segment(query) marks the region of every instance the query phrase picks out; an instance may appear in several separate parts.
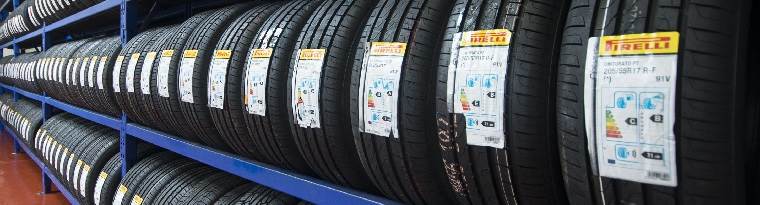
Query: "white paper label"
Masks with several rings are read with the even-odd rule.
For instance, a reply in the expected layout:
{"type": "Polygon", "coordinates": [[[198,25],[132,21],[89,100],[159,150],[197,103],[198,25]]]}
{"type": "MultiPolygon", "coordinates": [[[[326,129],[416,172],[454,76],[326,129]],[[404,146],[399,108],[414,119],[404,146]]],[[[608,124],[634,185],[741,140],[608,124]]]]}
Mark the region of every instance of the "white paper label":
{"type": "Polygon", "coordinates": [[[294,69],[294,74],[291,82],[293,87],[291,95],[293,110],[292,110],[295,122],[301,127],[306,128],[320,128],[320,118],[319,99],[321,80],[321,73],[326,49],[299,49],[298,54],[298,59],[296,59],[296,65],[294,69]]]}
{"type": "Polygon", "coordinates": [[[112,204],[117,205],[121,204],[124,196],[128,190],[124,185],[120,184],[117,190],[115,197],[114,195],[114,199],[112,203],[112,204]]]}
{"type": "Polygon", "coordinates": [[[225,92],[226,75],[230,57],[231,57],[231,50],[216,50],[213,58],[210,65],[209,75],[207,84],[208,98],[208,106],[214,108],[223,109],[225,92]]]}
{"type": "Polygon", "coordinates": [[[94,82],[95,75],[94,77],[95,72],[96,74],[95,69],[98,62],[99,57],[96,56],[92,58],[90,65],[88,69],[87,78],[87,85],[90,87],[94,87],[95,83],[94,82]]]}
{"type": "Polygon", "coordinates": [[[65,168],[65,172],[66,178],[67,181],[71,181],[71,175],[68,174],[68,173],[70,170],[69,169],[74,161],[76,160],[76,157],[74,153],[73,152],[69,155],[68,160],[68,162],[65,168]]]}
{"type": "Polygon", "coordinates": [[[98,89],[103,90],[104,88],[103,79],[103,75],[106,65],[108,58],[106,57],[101,57],[100,63],[99,63],[97,71],[97,81],[98,89]]]}
{"type": "Polygon", "coordinates": [[[468,145],[485,146],[500,148],[505,148],[504,120],[505,104],[505,93],[509,46],[512,33],[506,29],[495,29],[491,30],[472,31],[455,34],[449,72],[449,79],[448,94],[452,95],[449,102],[453,104],[453,112],[464,115],[466,139],[468,145]]]}
{"type": "Polygon", "coordinates": [[[140,76],[140,86],[142,94],[150,94],[150,79],[152,71],[152,66],[156,57],[157,52],[149,52],[144,60],[141,71],[140,76]]]}
{"type": "Polygon", "coordinates": [[[269,48],[267,49],[253,49],[247,63],[245,77],[244,91],[245,89],[244,103],[248,112],[248,113],[262,116],[266,116],[266,91],[268,72],[270,59],[273,49],[269,48]]]}
{"type": "Polygon", "coordinates": [[[112,74],[112,85],[114,92],[120,92],[120,77],[121,67],[123,63],[124,57],[125,56],[118,56],[115,63],[112,74]]]}
{"type": "Polygon", "coordinates": [[[125,83],[127,88],[127,92],[134,92],[134,74],[140,55],[140,53],[133,53],[128,63],[128,65],[125,78],[125,83]]]}
{"type": "Polygon", "coordinates": [[[90,169],[90,166],[86,164],[84,164],[82,169],[82,173],[79,179],[79,192],[82,197],[86,196],[85,195],[86,181],[87,180],[90,169]]]}
{"type": "Polygon", "coordinates": [[[79,174],[81,170],[82,166],[84,163],[82,160],[78,160],[75,167],[74,172],[73,179],[72,179],[74,186],[75,189],[78,189],[79,185],[79,174]]]}
{"type": "Polygon", "coordinates": [[[599,172],[601,176],[652,184],[671,186],[677,186],[674,128],[678,40],[679,36],[677,32],[662,32],[658,33],[632,34],[618,36],[604,36],[600,38],[596,68],[596,79],[594,90],[585,90],[596,94],[594,107],[597,160],[599,164],[599,172]]]}
{"type": "Polygon", "coordinates": [[[103,186],[108,177],[108,174],[104,172],[100,172],[99,176],[97,179],[94,190],[94,196],[93,194],[95,204],[99,205],[100,203],[100,194],[101,196],[103,186]]]}
{"type": "MultiPolygon", "coordinates": [[[[79,69],[79,82],[78,86],[85,86],[85,78],[87,73],[88,63],[89,62],[91,58],[89,57],[87,57],[83,59],[81,67],[79,69]]],[[[94,59],[93,57],[92,59],[94,59]]]]}
{"type": "Polygon", "coordinates": [[[185,50],[183,54],[182,60],[180,64],[179,81],[179,86],[180,97],[181,101],[189,103],[194,103],[193,95],[192,91],[193,87],[192,83],[193,77],[195,59],[196,59],[198,51],[196,50],[185,50]]]}
{"type": "Polygon", "coordinates": [[[369,52],[365,55],[363,69],[363,89],[360,93],[359,99],[362,99],[362,106],[364,125],[363,130],[364,132],[381,136],[398,138],[397,122],[398,90],[400,76],[406,48],[406,43],[384,42],[373,42],[368,44],[369,52]]]}
{"type": "Polygon", "coordinates": [[[171,64],[171,60],[174,52],[174,50],[164,50],[159,60],[159,64],[157,74],[157,84],[159,95],[162,97],[170,97],[168,88],[169,84],[168,80],[169,70],[171,64]]]}

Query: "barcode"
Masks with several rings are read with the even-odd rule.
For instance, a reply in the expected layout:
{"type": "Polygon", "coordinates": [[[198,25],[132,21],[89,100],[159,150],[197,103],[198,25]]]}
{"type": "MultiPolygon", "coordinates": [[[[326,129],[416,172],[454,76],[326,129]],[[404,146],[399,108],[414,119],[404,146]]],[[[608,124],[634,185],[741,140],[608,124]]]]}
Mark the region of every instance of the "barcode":
{"type": "Polygon", "coordinates": [[[648,171],[647,173],[647,177],[650,178],[654,178],[662,180],[670,180],[670,174],[668,173],[656,172],[652,171],[648,171]]]}
{"type": "Polygon", "coordinates": [[[499,144],[501,140],[501,138],[497,137],[485,137],[485,141],[488,143],[497,144],[499,144]]]}

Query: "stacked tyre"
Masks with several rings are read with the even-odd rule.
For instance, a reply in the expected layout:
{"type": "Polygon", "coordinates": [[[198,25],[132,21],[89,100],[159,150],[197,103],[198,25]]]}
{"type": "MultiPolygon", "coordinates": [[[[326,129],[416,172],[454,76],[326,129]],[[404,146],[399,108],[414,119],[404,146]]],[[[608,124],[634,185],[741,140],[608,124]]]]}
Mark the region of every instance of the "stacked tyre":
{"type": "Polygon", "coordinates": [[[49,25],[57,21],[100,2],[96,0],[66,1],[34,0],[28,0],[20,3],[13,11],[8,14],[7,18],[0,23],[0,42],[6,43],[15,37],[19,37],[38,29],[45,23],[49,25]]]}
{"type": "Polygon", "coordinates": [[[168,152],[159,152],[147,156],[132,167],[118,185],[111,204],[119,204],[123,205],[134,204],[298,204],[300,200],[284,194],[247,181],[238,177],[205,165],[191,159],[182,157],[176,154],[168,152]]]}
{"type": "Polygon", "coordinates": [[[37,69],[38,58],[40,57],[40,53],[32,53],[28,54],[23,54],[16,57],[7,57],[0,61],[0,66],[2,70],[0,72],[0,81],[9,85],[13,85],[30,92],[39,93],[41,92],[37,84],[35,73],[37,69]]]}
{"type": "Polygon", "coordinates": [[[13,97],[9,94],[0,95],[0,117],[5,125],[26,143],[33,141],[37,129],[40,127],[42,118],[42,111],[39,106],[39,105],[23,99],[14,102],[13,97]]]}

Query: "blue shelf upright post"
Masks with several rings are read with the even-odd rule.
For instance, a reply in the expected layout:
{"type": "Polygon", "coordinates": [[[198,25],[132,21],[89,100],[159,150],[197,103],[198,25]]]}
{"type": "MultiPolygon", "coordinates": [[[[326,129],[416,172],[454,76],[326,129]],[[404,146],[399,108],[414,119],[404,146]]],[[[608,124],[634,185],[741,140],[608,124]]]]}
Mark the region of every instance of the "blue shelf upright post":
{"type": "MultiPolygon", "coordinates": [[[[46,102],[47,97],[45,93],[43,93],[43,100],[41,100],[42,115],[43,115],[42,121],[43,123],[52,116],[52,114],[54,107],[53,107],[46,102]]],[[[42,174],[42,194],[52,193],[51,192],[51,185],[52,181],[48,175],[48,174],[43,171],[41,174],[42,174]]],[[[45,45],[45,40],[44,31],[43,33],[43,49],[46,50],[45,45]]]]}
{"type": "MultiPolygon", "coordinates": [[[[127,42],[137,33],[137,17],[136,13],[137,7],[135,1],[122,0],[120,7],[120,36],[122,47],[126,47],[127,42]]],[[[136,161],[136,138],[129,137],[126,132],[128,120],[126,114],[122,113],[121,118],[121,124],[119,129],[120,133],[120,154],[122,158],[122,176],[126,176],[127,172],[136,161]]]]}
{"type": "Polygon", "coordinates": [[[42,28],[41,39],[41,46],[43,51],[47,51],[47,50],[50,45],[49,37],[47,36],[46,23],[43,22],[42,28]]]}
{"type": "MultiPolygon", "coordinates": [[[[18,141],[14,138],[13,141],[13,154],[18,154],[21,149],[18,141]]],[[[19,95],[17,92],[12,92],[13,94],[13,102],[17,102],[20,96],[19,95]]],[[[15,43],[14,46],[15,48],[15,43]]]]}

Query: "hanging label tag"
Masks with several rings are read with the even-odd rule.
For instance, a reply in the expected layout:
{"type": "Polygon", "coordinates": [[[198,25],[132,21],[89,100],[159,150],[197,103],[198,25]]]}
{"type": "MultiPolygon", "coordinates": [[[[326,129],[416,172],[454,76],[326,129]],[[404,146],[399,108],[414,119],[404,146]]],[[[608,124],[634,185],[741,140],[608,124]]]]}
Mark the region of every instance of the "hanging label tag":
{"type": "Polygon", "coordinates": [[[159,60],[159,64],[157,74],[157,84],[159,95],[162,97],[169,97],[168,80],[169,70],[171,63],[172,57],[174,53],[174,50],[163,50],[161,54],[161,58],[159,60]]]}
{"type": "Polygon", "coordinates": [[[194,99],[193,100],[192,86],[194,64],[199,50],[185,50],[183,54],[182,60],[180,64],[179,81],[179,85],[180,97],[181,101],[189,103],[193,103],[194,99]]]}
{"type": "Polygon", "coordinates": [[[133,54],[132,54],[129,61],[128,60],[128,65],[125,78],[125,82],[127,90],[127,92],[134,92],[134,74],[140,55],[140,53],[135,53],[133,54]]]}
{"type": "Polygon", "coordinates": [[[225,93],[225,88],[227,69],[231,55],[231,50],[216,50],[210,65],[209,75],[207,84],[208,100],[208,106],[214,108],[223,109],[225,93]]]}
{"type": "Polygon", "coordinates": [[[299,126],[305,128],[320,128],[320,114],[319,99],[321,80],[321,73],[326,49],[299,49],[298,57],[294,71],[293,77],[291,82],[293,87],[291,95],[294,119],[299,126]]]}
{"type": "Polygon", "coordinates": [[[267,49],[254,49],[251,51],[251,55],[247,62],[245,77],[244,91],[245,89],[244,103],[248,112],[248,113],[262,116],[266,116],[266,92],[268,72],[269,64],[273,49],[269,48],[267,49]]]}
{"type": "Polygon", "coordinates": [[[97,179],[94,190],[94,194],[93,195],[95,204],[100,204],[101,199],[100,198],[100,194],[101,196],[103,186],[108,177],[108,174],[104,172],[100,172],[99,176],[97,179]]]}
{"type": "Polygon", "coordinates": [[[504,120],[505,104],[505,91],[508,67],[509,46],[512,34],[508,29],[495,29],[491,30],[485,30],[464,32],[456,34],[452,52],[449,73],[450,82],[447,87],[450,100],[454,113],[464,114],[465,119],[466,140],[468,145],[485,146],[499,148],[505,148],[504,120]]]}
{"type": "Polygon", "coordinates": [[[674,127],[677,67],[679,36],[678,32],[659,32],[613,36],[604,36],[600,38],[596,68],[596,79],[594,90],[584,90],[595,93],[594,114],[595,118],[596,152],[600,176],[673,187],[677,185],[674,127]]]}
{"type": "Polygon", "coordinates": [[[97,73],[97,79],[98,89],[102,90],[104,89],[103,78],[104,69],[105,69],[108,58],[109,57],[103,56],[105,57],[101,57],[100,62],[98,66],[97,73]]]}
{"type": "Polygon", "coordinates": [[[400,75],[407,45],[406,43],[388,42],[373,42],[368,45],[369,51],[365,56],[363,62],[363,88],[359,96],[362,101],[362,106],[364,125],[364,132],[381,136],[398,138],[397,121],[397,112],[400,75]]]}
{"type": "Polygon", "coordinates": [[[118,56],[115,63],[112,74],[112,85],[114,92],[120,92],[120,77],[121,67],[123,63],[124,57],[125,56],[118,56]]]}
{"type": "Polygon", "coordinates": [[[152,70],[153,64],[157,54],[157,52],[151,52],[147,53],[142,66],[140,76],[140,86],[142,94],[150,94],[150,81],[152,70]]]}

